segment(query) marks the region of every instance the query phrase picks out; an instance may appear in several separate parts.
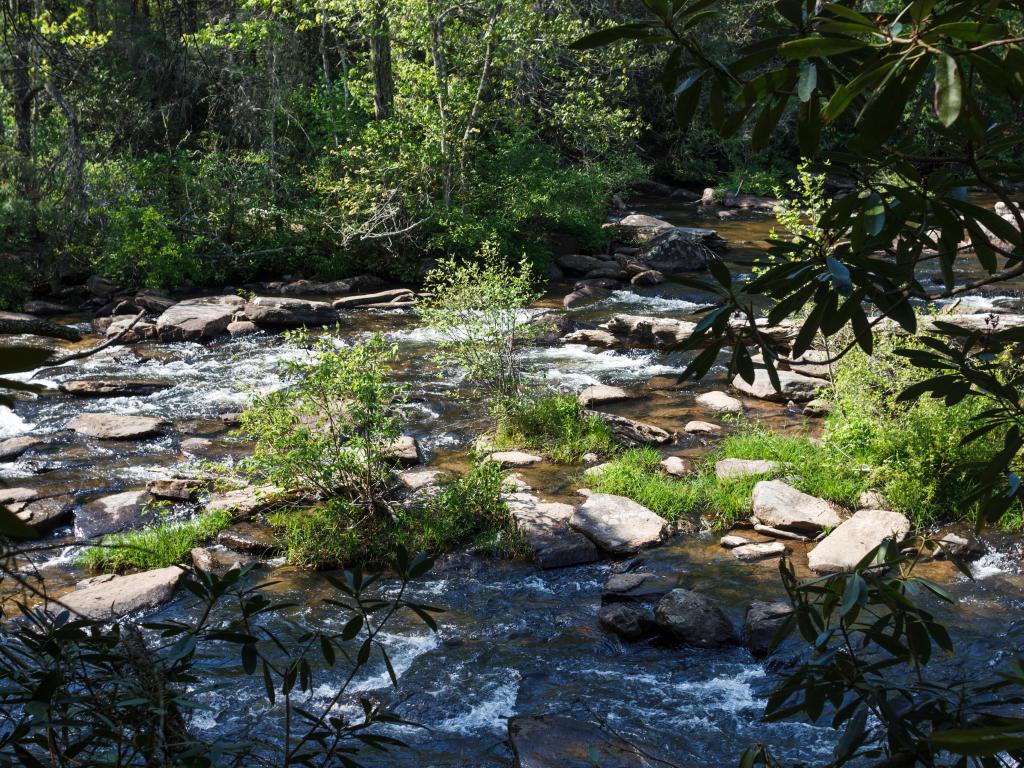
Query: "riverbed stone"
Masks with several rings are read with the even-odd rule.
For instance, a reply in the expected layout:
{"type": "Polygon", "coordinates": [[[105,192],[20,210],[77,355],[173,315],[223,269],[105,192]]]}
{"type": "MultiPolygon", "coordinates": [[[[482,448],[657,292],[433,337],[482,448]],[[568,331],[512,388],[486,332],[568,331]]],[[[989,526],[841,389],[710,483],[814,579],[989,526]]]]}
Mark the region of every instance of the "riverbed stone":
{"type": "Polygon", "coordinates": [[[647,269],[633,275],[630,279],[630,284],[635,287],[642,287],[658,285],[664,283],[666,279],[663,273],[657,270],[651,269],[647,269]]]}
{"type": "Polygon", "coordinates": [[[601,329],[579,329],[570,332],[562,336],[561,342],[565,344],[581,344],[589,346],[607,347],[608,348],[616,346],[622,341],[617,335],[609,331],[601,329]]]}
{"type": "Polygon", "coordinates": [[[723,548],[732,549],[753,543],[750,540],[738,535],[732,534],[721,537],[720,544],[723,548]]]}
{"type": "Polygon", "coordinates": [[[731,551],[734,557],[743,562],[750,562],[781,557],[785,555],[788,551],[785,545],[780,542],[775,541],[771,542],[748,543],[734,548],[731,551]]]}
{"type": "Polygon", "coordinates": [[[899,542],[906,536],[910,529],[910,522],[903,514],[886,510],[863,509],[856,512],[832,531],[808,553],[808,567],[816,573],[830,573],[852,570],[863,557],[889,537],[899,542]]]}
{"type": "Polygon", "coordinates": [[[732,480],[751,476],[771,474],[778,471],[780,465],[776,461],[740,459],[729,458],[720,460],[715,463],[715,478],[732,480]]]}
{"type": "Polygon", "coordinates": [[[38,317],[69,314],[74,311],[69,305],[42,300],[31,300],[24,303],[24,308],[25,312],[38,317]]]}
{"type": "Polygon", "coordinates": [[[722,432],[722,426],[704,421],[695,420],[687,423],[684,428],[684,431],[690,434],[699,434],[714,435],[722,432]]]}
{"type": "Polygon", "coordinates": [[[107,440],[135,440],[160,435],[164,430],[166,423],[163,419],[152,417],[123,415],[106,413],[87,413],[76,416],[67,423],[67,427],[82,435],[107,440]]]}
{"type": "Polygon", "coordinates": [[[752,491],[752,518],[754,522],[787,531],[816,534],[823,529],[833,529],[839,526],[842,519],[834,506],[826,501],[799,491],[780,480],[759,481],[752,491]]]}
{"type": "Polygon", "coordinates": [[[346,309],[369,305],[386,304],[411,301],[415,298],[414,294],[410,289],[398,288],[371,293],[348,296],[336,299],[332,303],[333,309],[346,309]]]}
{"type": "Polygon", "coordinates": [[[136,320],[136,315],[118,315],[107,318],[95,318],[92,322],[93,327],[99,332],[103,333],[107,341],[117,338],[120,344],[133,344],[158,338],[158,329],[155,323],[151,323],[144,320],[136,320]],[[109,322],[100,322],[105,320],[109,322]]]}
{"type": "Polygon", "coordinates": [[[147,491],[157,498],[184,501],[192,500],[202,485],[202,480],[187,478],[153,479],[146,484],[147,491]]]}
{"type": "Polygon", "coordinates": [[[235,314],[242,311],[246,301],[241,297],[234,295],[226,295],[183,300],[169,308],[158,317],[156,323],[156,332],[159,339],[166,342],[177,341],[209,341],[224,333],[235,314]]]}
{"type": "Polygon", "coordinates": [[[696,323],[670,318],[623,314],[616,314],[603,324],[603,328],[634,344],[663,348],[674,347],[687,340],[696,328],[696,323]]]}
{"type": "Polygon", "coordinates": [[[13,461],[28,451],[43,446],[44,442],[37,438],[30,436],[19,436],[0,441],[0,462],[13,461]]]}
{"type": "Polygon", "coordinates": [[[274,536],[273,531],[269,526],[246,521],[235,524],[219,533],[217,539],[218,543],[230,549],[260,557],[273,556],[281,551],[280,545],[274,536]]]}
{"type": "Polygon", "coordinates": [[[416,467],[398,473],[397,478],[401,484],[409,491],[416,492],[437,488],[445,474],[442,470],[434,469],[427,467],[416,467]]]}
{"type": "Polygon", "coordinates": [[[488,460],[493,461],[504,467],[524,467],[529,466],[543,462],[544,458],[541,456],[520,451],[500,451],[491,453],[487,457],[488,460]]]}
{"type": "Polygon", "coordinates": [[[318,326],[334,322],[337,318],[337,313],[331,303],[284,297],[270,297],[260,296],[247,303],[244,309],[245,318],[259,326],[282,327],[292,327],[305,325],[318,326]]]}
{"type": "Polygon", "coordinates": [[[565,254],[556,257],[555,262],[562,269],[568,272],[584,274],[597,270],[607,268],[619,268],[618,263],[613,260],[602,257],[580,254],[565,254]]]}
{"type": "Polygon", "coordinates": [[[832,409],[832,404],[827,400],[820,398],[816,398],[806,403],[802,411],[803,415],[815,418],[820,418],[828,415],[832,409]]]}
{"type": "Polygon", "coordinates": [[[769,655],[772,641],[780,628],[793,613],[793,609],[790,603],[783,601],[754,601],[749,606],[745,614],[743,635],[747,646],[754,658],[763,658],[769,655]]]}
{"type": "Polygon", "coordinates": [[[587,538],[569,527],[569,521],[575,510],[573,506],[561,503],[544,502],[531,493],[519,492],[503,495],[513,520],[532,550],[534,562],[542,569],[551,569],[594,562],[599,559],[599,554],[593,543],[587,538]]]}
{"type": "Polygon", "coordinates": [[[235,337],[250,335],[259,332],[259,327],[253,322],[249,320],[234,320],[228,324],[226,330],[230,336],[235,337]]]}
{"type": "Polygon", "coordinates": [[[75,534],[81,538],[91,538],[117,532],[142,525],[146,520],[143,513],[153,498],[146,490],[133,490],[101,497],[82,506],[75,514],[75,534]]]}
{"type": "Polygon", "coordinates": [[[420,453],[418,443],[414,436],[408,435],[401,435],[388,447],[387,452],[388,457],[404,466],[411,466],[420,462],[420,453]]]}
{"type": "Polygon", "coordinates": [[[612,574],[604,584],[602,594],[602,603],[624,602],[635,603],[656,602],[678,586],[678,581],[675,577],[645,572],[628,572],[612,574]]]}
{"type": "Polygon", "coordinates": [[[514,768],[589,768],[594,765],[603,768],[663,768],[667,763],[649,746],[638,747],[590,722],[553,715],[515,716],[508,720],[508,734],[515,760],[514,768]]]}
{"type": "Polygon", "coordinates": [[[48,604],[48,610],[54,614],[68,608],[75,615],[94,620],[114,619],[139,610],[153,608],[171,599],[184,572],[177,565],[125,576],[114,576],[102,582],[93,584],[65,595],[48,604]]]}
{"type": "Polygon", "coordinates": [[[209,452],[213,446],[213,441],[207,438],[197,437],[189,437],[182,440],[179,446],[182,453],[196,455],[209,452]]]}
{"type": "Polygon", "coordinates": [[[590,386],[581,391],[577,396],[578,402],[585,407],[633,399],[635,395],[620,387],[602,384],[590,386]]]}
{"type": "Polygon", "coordinates": [[[693,474],[695,470],[693,463],[690,459],[678,456],[670,456],[663,459],[659,464],[662,471],[671,476],[676,477],[685,477],[693,474]]]}
{"type": "Polygon", "coordinates": [[[222,574],[234,569],[239,568],[252,561],[249,557],[241,553],[230,550],[220,546],[211,547],[196,547],[189,552],[193,568],[198,572],[222,574]]]}
{"type": "Polygon", "coordinates": [[[705,407],[717,412],[743,412],[743,403],[738,399],[720,391],[710,391],[698,395],[695,400],[698,405],[705,407]]]}
{"type": "Polygon", "coordinates": [[[610,290],[598,286],[586,285],[572,291],[563,298],[563,305],[565,309],[572,309],[584,306],[598,302],[608,298],[611,294],[610,290]]]}
{"type": "Polygon", "coordinates": [[[621,602],[604,605],[600,608],[598,615],[599,624],[605,629],[618,635],[624,639],[632,641],[639,640],[650,633],[653,623],[650,617],[643,611],[621,602]]]}
{"type": "Polygon", "coordinates": [[[140,379],[88,379],[66,381],[60,384],[60,390],[66,393],[80,397],[92,398],[113,397],[145,397],[172,387],[173,383],[164,381],[140,379]]]}
{"type": "Polygon", "coordinates": [[[270,485],[250,486],[212,494],[203,507],[208,511],[229,511],[237,518],[247,518],[273,507],[285,495],[282,489],[270,485]]]}
{"type": "Polygon", "coordinates": [[[666,537],[667,521],[645,507],[627,498],[608,494],[593,493],[572,515],[568,524],[595,543],[600,549],[616,554],[630,554],[642,549],[658,545],[666,537]]]}
{"type": "Polygon", "coordinates": [[[887,509],[889,505],[887,500],[882,492],[874,489],[870,489],[861,493],[858,498],[857,509],[887,509]]]}
{"type": "Polygon", "coordinates": [[[75,498],[69,494],[40,498],[24,503],[16,513],[17,518],[32,528],[37,537],[41,537],[70,522],[72,518],[72,510],[75,498]]]}
{"type": "Polygon", "coordinates": [[[588,409],[584,413],[588,415],[596,416],[610,426],[616,439],[623,443],[630,445],[662,445],[672,442],[674,437],[671,433],[659,427],[622,416],[588,409]]]}
{"type": "Polygon", "coordinates": [[[732,623],[723,611],[708,597],[692,590],[677,588],[665,595],[658,603],[655,610],[655,620],[658,626],[674,639],[687,645],[705,648],[718,647],[732,642],[735,636],[732,623]]]}
{"type": "Polygon", "coordinates": [[[987,552],[986,545],[969,531],[955,531],[951,530],[939,534],[936,538],[939,543],[939,549],[935,556],[942,557],[949,556],[968,561],[977,559],[987,552]]]}
{"type": "Polygon", "coordinates": [[[706,269],[708,256],[719,250],[723,250],[724,242],[714,230],[688,227],[673,227],[658,233],[648,242],[642,254],[643,261],[652,269],[667,275],[674,275],[706,269]]]}
{"type": "Polygon", "coordinates": [[[790,401],[801,403],[814,400],[831,385],[823,379],[806,376],[792,371],[777,370],[781,390],[776,391],[765,368],[755,369],[754,382],[747,383],[739,374],[732,381],[732,387],[750,396],[765,400],[784,403],[790,401]]]}

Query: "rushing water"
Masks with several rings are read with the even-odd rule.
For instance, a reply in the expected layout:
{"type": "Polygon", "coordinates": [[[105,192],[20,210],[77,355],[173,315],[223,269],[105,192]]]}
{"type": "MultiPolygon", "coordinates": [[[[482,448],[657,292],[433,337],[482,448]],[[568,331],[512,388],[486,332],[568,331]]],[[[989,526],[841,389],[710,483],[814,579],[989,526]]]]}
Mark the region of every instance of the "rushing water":
{"type": "MultiPolygon", "coordinates": [[[[606,722],[611,728],[657,747],[683,764],[730,765],[745,745],[758,740],[772,745],[781,759],[817,763],[828,759],[835,740],[825,725],[758,722],[777,664],[786,665],[791,654],[767,664],[753,660],[743,648],[707,652],[645,643],[625,644],[597,627],[601,587],[613,567],[610,562],[543,573],[528,564],[455,557],[415,588],[413,597],[445,608],[437,635],[404,616],[385,635],[402,686],[393,693],[383,667],[372,667],[356,683],[354,693],[389,700],[400,715],[425,727],[398,733],[413,749],[384,757],[362,756],[369,766],[507,766],[511,760],[504,726],[509,715],[553,713],[606,722]]],[[[83,498],[140,486],[184,463],[240,455],[221,417],[242,408],[250,394],[282,386],[278,365],[295,352],[276,335],[262,334],[205,345],[177,344],[114,348],[64,367],[38,370],[32,377],[51,391],[19,403],[15,412],[0,407],[0,438],[30,432],[48,441],[44,450],[0,467],[0,481],[13,485],[44,485],[74,490],[83,498]],[[85,410],[161,416],[174,424],[168,436],[137,443],[86,442],[63,427],[69,418],[85,410]],[[62,380],[95,377],[162,379],[175,385],[150,397],[79,400],[55,392],[62,380]],[[213,444],[192,456],[181,451],[183,437],[208,437],[213,444]]],[[[692,418],[711,417],[693,403],[693,390],[673,382],[687,361],[679,355],[640,350],[625,353],[571,345],[525,351],[531,374],[570,392],[596,382],[636,386],[646,397],[614,407],[619,412],[676,430],[692,418]]],[[[346,342],[380,332],[400,346],[397,374],[413,389],[405,423],[433,464],[454,463],[482,426],[476,411],[448,397],[458,382],[446,381],[423,362],[433,341],[408,311],[354,311],[340,329],[346,342]]],[[[931,576],[950,583],[963,605],[947,616],[965,653],[944,671],[952,678],[1008,661],[1024,604],[1019,545],[1003,540],[995,552],[975,565],[977,580],[969,583],[940,563],[929,567],[931,576]]],[[[781,596],[775,564],[742,564],[720,549],[712,537],[695,537],[644,554],[645,568],[676,576],[682,586],[698,587],[720,601],[737,625],[749,601],[781,596]]],[[[229,738],[260,722],[263,735],[273,738],[275,721],[263,697],[261,681],[240,674],[235,656],[213,656],[202,661],[221,688],[203,697],[209,708],[193,725],[205,733],[229,738]]],[[[677,284],[637,292],[616,292],[609,300],[571,313],[582,322],[598,322],[617,311],[686,318],[702,300],[677,284]]],[[[278,596],[296,600],[293,621],[339,628],[345,619],[319,602],[331,592],[323,576],[280,567],[273,571],[278,596]]],[[[572,501],[577,469],[545,465],[523,473],[546,499],[572,501]]],[[[779,429],[812,430],[815,426],[777,406],[750,402],[751,413],[779,429]]],[[[715,225],[730,241],[763,241],[770,224],[764,219],[743,219],[715,225]]],[[[57,549],[42,570],[57,586],[83,577],[74,564],[74,551],[57,549]]],[[[343,676],[339,670],[319,678],[312,704],[329,700],[343,676]]],[[[156,615],[179,618],[196,610],[187,596],[181,595],[156,615]]],[[[684,436],[670,451],[697,455],[707,448],[702,437],[684,436]]],[[[696,223],[689,208],[648,208],[679,223],[696,223]]],[[[557,304],[554,296],[539,303],[535,313],[557,304]]]]}

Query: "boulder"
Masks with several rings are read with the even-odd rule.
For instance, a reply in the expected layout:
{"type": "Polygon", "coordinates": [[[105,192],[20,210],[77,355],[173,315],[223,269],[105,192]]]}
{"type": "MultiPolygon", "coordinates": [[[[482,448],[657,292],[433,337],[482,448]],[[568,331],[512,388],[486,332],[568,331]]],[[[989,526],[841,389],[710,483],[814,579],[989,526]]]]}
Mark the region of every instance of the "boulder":
{"type": "Polygon", "coordinates": [[[190,437],[181,441],[180,446],[181,453],[196,455],[200,455],[210,451],[214,445],[211,439],[199,437],[190,437]]]}
{"type": "Polygon", "coordinates": [[[185,300],[169,308],[158,317],[156,323],[156,333],[159,339],[166,342],[181,341],[209,341],[224,333],[235,314],[242,311],[245,301],[241,296],[226,295],[185,300]]]}
{"type": "Polygon", "coordinates": [[[78,415],[69,421],[66,426],[79,434],[105,440],[132,440],[155,436],[163,432],[166,422],[161,419],[153,417],[132,416],[103,413],[87,413],[78,415]]]}
{"type": "Polygon", "coordinates": [[[827,400],[820,398],[816,398],[806,403],[802,411],[803,415],[814,418],[818,418],[826,416],[832,411],[832,404],[827,400]]]}
{"type": "Polygon", "coordinates": [[[148,520],[144,515],[146,507],[152,500],[152,496],[145,490],[133,490],[102,497],[83,505],[75,515],[75,535],[80,538],[91,538],[105,535],[140,526],[148,520]]]}
{"type": "Polygon", "coordinates": [[[725,207],[764,212],[771,213],[778,207],[779,203],[777,199],[749,194],[743,194],[726,192],[723,199],[723,204],[725,207]]]}
{"type": "Polygon", "coordinates": [[[540,463],[544,460],[542,456],[519,451],[501,451],[492,453],[487,456],[488,460],[496,462],[503,467],[523,467],[535,464],[540,463]]]}
{"type": "Polygon", "coordinates": [[[592,410],[585,410],[585,414],[596,416],[610,426],[615,437],[618,441],[631,445],[662,445],[672,442],[674,438],[672,434],[659,427],[630,419],[626,417],[592,410]]]}
{"type": "Polygon", "coordinates": [[[583,286],[566,295],[563,300],[563,305],[565,309],[571,309],[581,307],[601,301],[608,298],[611,294],[609,290],[596,286],[583,286]]]}
{"type": "Polygon", "coordinates": [[[514,768],[590,768],[596,766],[603,768],[662,768],[669,763],[654,755],[653,748],[646,746],[639,748],[593,723],[552,715],[536,716],[515,716],[508,720],[509,739],[514,757],[514,768]]]}
{"type": "Polygon", "coordinates": [[[29,436],[19,436],[0,441],[0,462],[13,461],[29,450],[41,447],[44,445],[43,441],[37,438],[29,436]]]}
{"type": "Polygon", "coordinates": [[[157,326],[153,323],[142,320],[136,321],[135,315],[120,315],[107,318],[108,322],[99,322],[104,318],[92,320],[92,325],[99,332],[103,333],[107,341],[119,338],[119,343],[128,344],[138,343],[156,338],[158,334],[157,326]]]}
{"type": "Polygon", "coordinates": [[[675,577],[643,572],[629,572],[611,575],[604,585],[602,593],[602,603],[626,602],[635,603],[656,602],[678,586],[678,582],[675,577]]]}
{"type": "Polygon", "coordinates": [[[780,390],[776,391],[770,380],[766,369],[757,368],[753,383],[746,382],[738,374],[732,381],[732,386],[743,393],[756,398],[778,402],[809,402],[816,399],[830,384],[825,380],[807,376],[791,371],[778,370],[780,390]]]}
{"type": "Polygon", "coordinates": [[[752,518],[754,522],[787,531],[815,534],[826,528],[831,529],[836,528],[842,521],[836,509],[828,502],[801,492],[779,480],[759,481],[752,491],[752,518]]]}
{"type": "Polygon", "coordinates": [[[960,532],[954,531],[947,531],[936,536],[939,543],[939,549],[935,555],[939,557],[951,556],[963,560],[974,560],[985,554],[987,549],[984,543],[978,539],[969,531],[960,532]]]}
{"type": "Polygon", "coordinates": [[[611,466],[610,462],[600,463],[589,467],[584,470],[584,476],[593,478],[598,477],[606,471],[609,466],[611,466]]]}
{"type": "Polygon", "coordinates": [[[718,425],[708,422],[695,420],[687,423],[684,428],[684,431],[690,434],[706,434],[710,435],[722,433],[722,427],[718,425]]]}
{"type": "Polygon", "coordinates": [[[652,216],[641,214],[632,214],[623,218],[613,225],[618,238],[623,241],[633,243],[647,243],[661,233],[675,227],[670,223],[652,216]]]}
{"type": "Polygon", "coordinates": [[[614,554],[629,554],[661,543],[666,533],[667,521],[640,504],[624,497],[607,494],[594,493],[574,511],[568,524],[592,541],[601,549],[614,554]]]}
{"type": "Polygon", "coordinates": [[[872,488],[863,492],[859,495],[857,509],[886,509],[889,505],[887,500],[881,492],[872,488]]]}
{"type": "Polygon", "coordinates": [[[95,620],[113,619],[138,610],[153,608],[171,599],[184,571],[176,565],[165,568],[124,576],[115,576],[65,595],[48,605],[48,609],[55,614],[65,609],[78,616],[95,620]]]}
{"type": "Polygon", "coordinates": [[[193,567],[196,571],[201,572],[222,574],[234,569],[241,567],[252,560],[242,554],[220,547],[195,547],[190,552],[190,556],[193,567]]]}
{"type": "Polygon", "coordinates": [[[73,310],[70,306],[63,304],[41,300],[31,300],[24,303],[24,309],[26,313],[39,317],[44,316],[71,314],[73,310]]]}
{"type": "Polygon", "coordinates": [[[402,288],[386,290],[372,293],[349,296],[336,299],[332,303],[333,309],[344,309],[369,305],[386,304],[398,301],[403,302],[412,301],[415,297],[411,290],[402,288]]]}
{"type": "Polygon", "coordinates": [[[87,380],[72,380],[61,383],[60,388],[63,392],[80,397],[94,398],[111,397],[145,397],[173,386],[171,382],[153,380],[131,379],[89,379],[87,380]]]}
{"type": "Polygon", "coordinates": [[[158,315],[169,309],[176,304],[176,300],[164,294],[149,290],[138,293],[132,300],[132,304],[147,312],[153,313],[158,315]]]}
{"type": "Polygon", "coordinates": [[[256,524],[251,522],[241,522],[235,524],[219,533],[217,539],[218,543],[230,549],[262,557],[272,556],[281,551],[281,547],[275,538],[272,530],[269,526],[256,524]]]}
{"type": "Polygon", "coordinates": [[[41,537],[70,522],[72,518],[72,512],[74,497],[69,494],[35,499],[19,505],[16,515],[21,521],[31,527],[37,537],[41,537]]]}
{"type": "Polygon", "coordinates": [[[589,407],[602,404],[627,400],[634,398],[635,396],[623,388],[607,385],[592,385],[581,391],[577,396],[578,402],[585,407],[589,407]]]}
{"type": "Polygon", "coordinates": [[[226,329],[230,336],[235,337],[253,334],[259,332],[259,327],[254,323],[248,320],[234,320],[228,324],[226,329]]]}
{"type": "Polygon", "coordinates": [[[808,553],[808,567],[816,573],[831,573],[852,570],[863,557],[889,537],[899,542],[910,532],[910,521],[902,514],[885,510],[863,509],[854,513],[851,517],[834,528],[823,540],[808,553]]]}
{"type": "Polygon", "coordinates": [[[676,477],[684,477],[693,474],[695,470],[691,460],[677,456],[669,456],[662,460],[659,465],[662,471],[669,475],[676,477]]]}
{"type": "Polygon", "coordinates": [[[721,250],[724,244],[713,230],[681,227],[674,227],[660,233],[649,242],[642,256],[645,263],[652,269],[666,275],[673,275],[706,269],[708,256],[714,254],[715,250],[721,250]]]}
{"type": "Polygon", "coordinates": [[[614,316],[603,325],[605,329],[619,336],[628,338],[631,343],[663,348],[674,347],[682,343],[690,337],[696,327],[696,323],[675,319],[623,314],[619,314],[614,316]]]}
{"type": "Polygon", "coordinates": [[[769,655],[771,645],[776,633],[782,626],[793,612],[793,608],[788,602],[780,601],[756,601],[751,603],[746,612],[744,622],[744,638],[747,646],[754,658],[763,658],[769,655]]]}
{"type": "Polygon", "coordinates": [[[695,591],[677,588],[665,595],[658,603],[655,610],[655,620],[658,626],[674,639],[687,645],[705,648],[718,647],[732,642],[735,636],[731,621],[719,607],[707,597],[695,591]]]}
{"type": "Polygon", "coordinates": [[[326,325],[337,320],[337,313],[332,305],[326,302],[312,301],[297,298],[267,297],[260,296],[245,305],[245,318],[259,326],[282,327],[292,327],[305,325],[314,326],[326,325]]]}
{"type": "Polygon", "coordinates": [[[630,280],[630,284],[635,287],[642,287],[659,285],[665,282],[665,278],[664,274],[656,270],[651,269],[647,269],[632,276],[630,280]]]}
{"type": "Polygon", "coordinates": [[[415,437],[408,435],[400,435],[387,450],[388,456],[393,460],[404,466],[411,466],[419,463],[420,459],[419,445],[415,437]]]}
{"type": "Polygon", "coordinates": [[[548,569],[590,563],[599,559],[599,553],[591,541],[568,526],[575,509],[569,504],[542,502],[534,494],[519,492],[504,495],[504,497],[515,525],[531,548],[534,561],[541,569],[548,569]]]}
{"type": "Polygon", "coordinates": [[[653,623],[646,613],[624,603],[612,603],[601,606],[598,616],[599,624],[605,629],[614,633],[627,640],[638,640],[650,633],[653,623]]]}
{"type": "Polygon", "coordinates": [[[567,344],[581,344],[590,346],[607,347],[613,347],[618,345],[625,340],[610,331],[598,329],[580,329],[565,334],[561,339],[562,343],[567,344]]]}
{"type": "Polygon", "coordinates": [[[174,478],[170,479],[160,479],[149,481],[146,487],[147,491],[157,498],[184,501],[192,500],[203,483],[196,479],[174,478]]]}
{"type": "Polygon", "coordinates": [[[777,472],[780,465],[775,461],[760,460],[734,459],[721,459],[715,463],[715,474],[718,479],[737,479],[745,477],[770,474],[777,472]]]}
{"type": "Polygon", "coordinates": [[[116,283],[99,275],[93,275],[87,279],[85,286],[89,293],[93,296],[99,298],[107,298],[122,290],[122,287],[116,283]]]}
{"type": "Polygon", "coordinates": [[[398,481],[408,490],[414,492],[437,488],[445,474],[443,471],[426,467],[417,467],[400,472],[397,476],[398,481]]]}
{"type": "Polygon", "coordinates": [[[745,562],[750,562],[781,557],[787,554],[787,549],[785,545],[780,542],[764,542],[760,543],[749,543],[736,547],[731,550],[734,557],[745,562]]]}
{"type": "Polygon", "coordinates": [[[568,272],[584,274],[600,269],[606,269],[611,268],[620,269],[618,263],[611,259],[594,256],[578,254],[567,254],[556,257],[555,262],[562,269],[568,272]]]}
{"type": "Polygon", "coordinates": [[[698,405],[705,407],[717,412],[743,412],[743,407],[742,402],[738,399],[720,391],[711,391],[699,395],[694,399],[698,405]]]}
{"type": "Polygon", "coordinates": [[[725,535],[720,540],[720,545],[725,548],[732,549],[751,544],[751,541],[739,535],[725,535]]]}
{"type": "MultiPolygon", "coordinates": [[[[620,267],[617,263],[610,266],[592,270],[586,273],[584,277],[588,280],[609,280],[617,282],[624,280],[628,277],[627,272],[620,267]]],[[[611,286],[602,286],[606,288],[611,286]]]]}

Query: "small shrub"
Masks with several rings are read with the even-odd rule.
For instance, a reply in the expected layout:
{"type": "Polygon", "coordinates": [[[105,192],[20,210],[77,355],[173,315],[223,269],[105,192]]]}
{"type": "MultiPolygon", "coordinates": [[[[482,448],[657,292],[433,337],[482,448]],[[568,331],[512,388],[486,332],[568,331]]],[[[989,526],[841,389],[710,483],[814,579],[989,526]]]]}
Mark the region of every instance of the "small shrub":
{"type": "Polygon", "coordinates": [[[568,464],[579,463],[587,452],[610,457],[619,450],[611,428],[597,416],[588,415],[574,396],[565,394],[547,394],[535,398],[506,403],[498,414],[494,445],[499,448],[528,447],[544,453],[556,462],[568,464]]]}
{"type": "Polygon", "coordinates": [[[214,538],[218,533],[231,525],[233,516],[227,511],[216,510],[199,514],[193,518],[182,520],[163,520],[141,530],[128,531],[104,537],[100,546],[88,547],[80,557],[80,563],[92,571],[120,573],[130,569],[150,570],[187,562],[191,549],[214,538]]]}

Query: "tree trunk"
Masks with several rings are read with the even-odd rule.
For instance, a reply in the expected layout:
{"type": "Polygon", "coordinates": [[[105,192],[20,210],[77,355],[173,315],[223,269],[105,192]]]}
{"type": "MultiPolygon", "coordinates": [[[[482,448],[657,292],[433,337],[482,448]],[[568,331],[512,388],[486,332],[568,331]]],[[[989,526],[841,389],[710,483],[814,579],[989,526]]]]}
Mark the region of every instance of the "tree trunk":
{"type": "Polygon", "coordinates": [[[385,120],[393,114],[394,90],[390,29],[387,14],[386,0],[376,0],[373,13],[371,39],[371,59],[374,81],[374,95],[375,115],[377,120],[385,120]]]}
{"type": "Polygon", "coordinates": [[[21,0],[9,0],[6,21],[10,26],[11,42],[11,63],[9,81],[14,121],[14,148],[21,159],[17,171],[19,190],[22,198],[30,203],[28,230],[33,239],[36,234],[38,197],[35,182],[32,141],[32,118],[34,101],[39,88],[33,88],[31,74],[31,30],[26,28],[20,17],[30,11],[21,0]]]}
{"type": "Polygon", "coordinates": [[[448,137],[448,102],[449,88],[447,60],[443,48],[444,28],[440,0],[428,0],[427,4],[431,34],[431,56],[434,66],[440,129],[440,149],[443,172],[443,200],[446,205],[450,204],[452,196],[452,170],[451,153],[448,137]]]}

